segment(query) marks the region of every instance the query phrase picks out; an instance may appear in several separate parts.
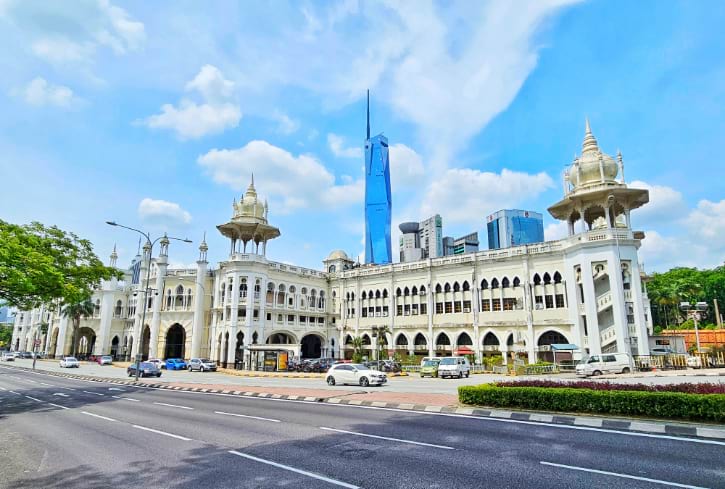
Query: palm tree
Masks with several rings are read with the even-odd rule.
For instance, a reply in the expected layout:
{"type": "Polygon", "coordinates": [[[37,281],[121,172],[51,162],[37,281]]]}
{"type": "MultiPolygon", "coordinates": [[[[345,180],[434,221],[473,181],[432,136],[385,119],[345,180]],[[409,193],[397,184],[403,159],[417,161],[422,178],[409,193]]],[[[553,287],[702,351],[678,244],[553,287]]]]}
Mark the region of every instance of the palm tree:
{"type": "Polygon", "coordinates": [[[353,355],[353,362],[360,362],[362,359],[362,354],[364,345],[363,340],[361,336],[357,336],[352,338],[353,355]]]}
{"type": "Polygon", "coordinates": [[[390,328],[386,325],[378,327],[377,332],[377,360],[380,360],[381,354],[383,347],[387,346],[387,334],[390,334],[390,328]]]}
{"type": "Polygon", "coordinates": [[[77,345],[77,334],[80,327],[80,323],[81,319],[90,317],[94,314],[95,306],[90,299],[85,299],[79,302],[68,304],[63,308],[62,312],[64,317],[71,319],[73,328],[72,341],[72,346],[71,355],[75,356],[77,345]]]}

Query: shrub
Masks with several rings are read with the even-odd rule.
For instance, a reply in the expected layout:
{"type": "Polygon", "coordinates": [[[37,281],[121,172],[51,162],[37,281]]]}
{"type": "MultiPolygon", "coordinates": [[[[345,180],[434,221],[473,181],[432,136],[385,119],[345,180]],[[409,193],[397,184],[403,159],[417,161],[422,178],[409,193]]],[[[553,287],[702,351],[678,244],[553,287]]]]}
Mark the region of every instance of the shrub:
{"type": "Polygon", "coordinates": [[[707,383],[691,383],[673,384],[653,385],[640,383],[636,384],[626,384],[606,382],[588,381],[581,381],[571,382],[547,380],[522,380],[518,381],[502,381],[494,384],[499,387],[545,387],[564,388],[587,389],[605,391],[617,390],[624,391],[674,392],[697,394],[725,394],[725,384],[707,383]]]}
{"type": "Polygon", "coordinates": [[[641,416],[725,422],[725,395],[719,394],[702,395],[673,392],[663,392],[620,390],[600,390],[565,387],[501,387],[494,384],[486,384],[478,386],[459,386],[459,399],[462,403],[476,405],[550,411],[641,416]]]}

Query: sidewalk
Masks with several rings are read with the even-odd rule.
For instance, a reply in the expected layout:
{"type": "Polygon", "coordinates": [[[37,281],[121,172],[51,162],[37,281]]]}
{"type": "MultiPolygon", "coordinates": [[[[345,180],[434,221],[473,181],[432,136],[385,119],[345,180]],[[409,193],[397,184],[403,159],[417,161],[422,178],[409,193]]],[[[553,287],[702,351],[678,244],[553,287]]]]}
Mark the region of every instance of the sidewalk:
{"type": "Polygon", "coordinates": [[[625,379],[670,377],[697,377],[701,376],[708,377],[725,377],[725,369],[721,368],[701,369],[691,369],[676,370],[660,370],[648,372],[636,372],[628,374],[609,374],[596,377],[599,379],[625,379]]]}

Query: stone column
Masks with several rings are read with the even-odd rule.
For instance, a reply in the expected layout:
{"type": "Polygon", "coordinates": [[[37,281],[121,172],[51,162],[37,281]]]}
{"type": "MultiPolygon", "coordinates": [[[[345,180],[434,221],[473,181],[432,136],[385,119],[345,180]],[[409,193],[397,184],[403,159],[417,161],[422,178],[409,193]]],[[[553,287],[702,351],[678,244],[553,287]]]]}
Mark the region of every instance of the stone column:
{"type": "MultiPolygon", "coordinates": [[[[152,303],[152,313],[150,333],[149,352],[149,358],[158,358],[159,331],[160,329],[160,310],[165,297],[164,292],[164,286],[168,263],[166,255],[160,255],[156,263],[157,267],[157,272],[155,284],[155,292],[153,295],[154,299],[152,303]]],[[[175,297],[173,297],[172,304],[175,304],[175,297]]]]}
{"type": "MultiPolygon", "coordinates": [[[[258,339],[260,344],[264,344],[266,339],[265,333],[266,327],[266,291],[268,282],[268,278],[265,276],[261,276],[259,306],[259,334],[258,339]]],[[[312,310],[315,311],[316,309],[316,304],[314,304],[312,310]]],[[[251,342],[251,336],[250,338],[250,344],[251,342]]]]}
{"type": "Polygon", "coordinates": [[[536,363],[536,354],[534,340],[533,313],[533,302],[532,291],[530,281],[530,273],[528,260],[528,256],[524,261],[524,304],[526,317],[527,335],[527,351],[529,363],[536,363]]]}
{"type": "Polygon", "coordinates": [[[433,297],[434,289],[432,285],[432,262],[430,258],[428,258],[428,273],[427,292],[428,304],[427,308],[428,318],[428,336],[429,356],[432,357],[435,355],[435,347],[433,335],[433,320],[434,308],[433,297]]]}
{"type": "Polygon", "coordinates": [[[99,334],[95,343],[93,353],[95,355],[104,355],[109,351],[108,346],[111,325],[115,307],[114,300],[114,291],[117,283],[115,277],[109,281],[102,284],[102,293],[99,328],[99,334]]]}
{"type": "Polygon", "coordinates": [[[632,259],[631,275],[631,291],[634,308],[635,318],[635,324],[638,340],[637,355],[649,355],[648,332],[647,324],[644,315],[644,299],[641,278],[639,274],[639,267],[636,261],[632,259]]]}
{"type": "Polygon", "coordinates": [[[592,265],[590,259],[581,263],[582,277],[582,283],[584,294],[584,303],[588,334],[590,353],[592,355],[601,355],[601,343],[597,311],[596,297],[592,272],[592,265]]]}
{"type": "MultiPolygon", "coordinates": [[[[240,279],[239,275],[236,272],[232,280],[231,311],[229,319],[229,328],[224,328],[229,334],[229,345],[226,358],[223,360],[224,366],[228,366],[230,361],[233,366],[234,358],[234,354],[238,324],[239,293],[240,279]]],[[[222,339],[222,344],[224,343],[224,339],[222,339]]]]}
{"type": "Polygon", "coordinates": [[[142,343],[141,333],[143,328],[142,321],[143,312],[148,300],[146,292],[143,288],[146,286],[147,276],[150,272],[150,265],[149,267],[151,246],[148,242],[144,247],[144,251],[139,276],[139,283],[136,288],[137,295],[136,312],[134,320],[133,335],[133,343],[131,346],[131,361],[135,361],[135,357],[140,351],[140,347],[142,343]]]}
{"type": "MultiPolygon", "coordinates": [[[[254,294],[257,276],[250,273],[247,277],[247,287],[248,285],[246,308],[246,319],[244,327],[244,345],[252,345],[253,325],[253,315],[255,303],[254,294]]],[[[251,354],[249,351],[247,354],[243,355],[246,360],[248,370],[251,366],[251,354]]],[[[233,342],[236,346],[236,335],[233,342]]],[[[234,358],[232,353],[232,359],[234,358]]]]}
{"type": "Polygon", "coordinates": [[[616,344],[617,342],[617,351],[621,353],[631,353],[630,345],[626,340],[629,336],[626,305],[624,299],[622,274],[620,260],[616,249],[611,252],[610,258],[607,260],[610,271],[609,276],[610,288],[612,299],[612,303],[614,323],[617,333],[616,344]]]}
{"type": "Polygon", "coordinates": [[[58,335],[55,354],[56,357],[62,357],[65,353],[65,347],[68,324],[69,318],[64,315],[61,315],[58,335]]]}

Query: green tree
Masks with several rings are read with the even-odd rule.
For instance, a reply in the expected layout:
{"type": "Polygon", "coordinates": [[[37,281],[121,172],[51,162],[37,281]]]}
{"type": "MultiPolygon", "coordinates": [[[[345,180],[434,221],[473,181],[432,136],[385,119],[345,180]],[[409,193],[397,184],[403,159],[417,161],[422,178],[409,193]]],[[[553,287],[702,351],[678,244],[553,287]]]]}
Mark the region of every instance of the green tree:
{"type": "Polygon", "coordinates": [[[71,355],[75,357],[78,339],[77,336],[81,320],[92,316],[94,312],[95,307],[91,300],[86,298],[82,301],[65,305],[62,310],[63,315],[71,320],[72,326],[72,346],[71,355]]]}
{"type": "Polygon", "coordinates": [[[353,352],[352,360],[354,363],[358,363],[362,362],[363,356],[363,350],[364,346],[362,337],[357,336],[352,338],[352,342],[353,352]]]}
{"type": "Polygon", "coordinates": [[[37,222],[26,225],[16,225],[0,220],[0,300],[23,310],[31,309],[43,303],[54,303],[67,304],[78,303],[90,297],[92,289],[103,279],[107,280],[114,276],[121,278],[123,272],[103,265],[93,251],[91,242],[53,226],[47,227],[37,222]]]}
{"type": "Polygon", "coordinates": [[[10,326],[0,325],[0,347],[7,347],[11,344],[13,328],[11,324],[10,326]]]}
{"type": "Polygon", "coordinates": [[[382,351],[388,346],[387,335],[391,333],[388,325],[378,327],[377,332],[376,360],[380,360],[382,351]]]}

